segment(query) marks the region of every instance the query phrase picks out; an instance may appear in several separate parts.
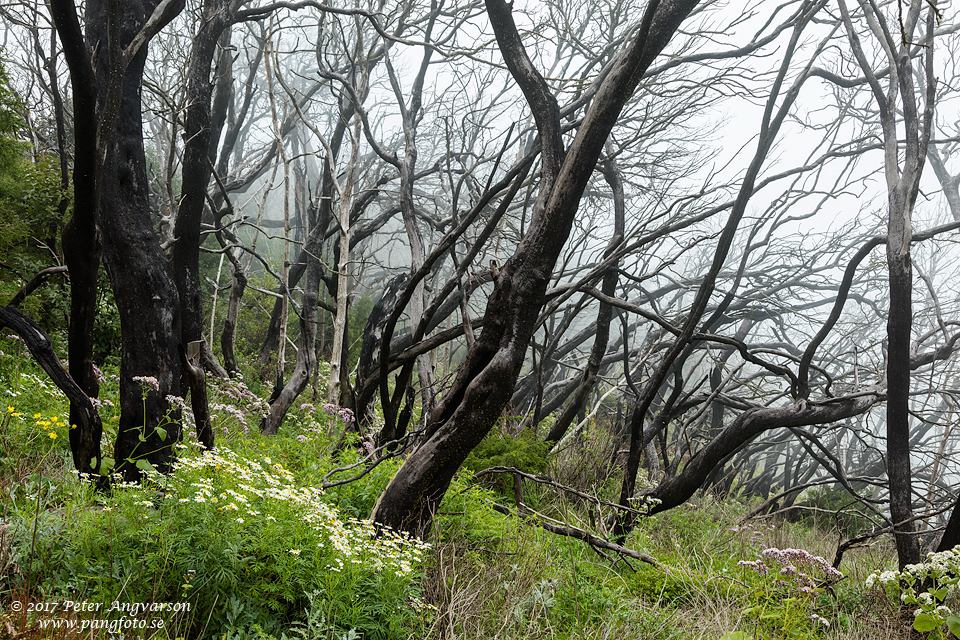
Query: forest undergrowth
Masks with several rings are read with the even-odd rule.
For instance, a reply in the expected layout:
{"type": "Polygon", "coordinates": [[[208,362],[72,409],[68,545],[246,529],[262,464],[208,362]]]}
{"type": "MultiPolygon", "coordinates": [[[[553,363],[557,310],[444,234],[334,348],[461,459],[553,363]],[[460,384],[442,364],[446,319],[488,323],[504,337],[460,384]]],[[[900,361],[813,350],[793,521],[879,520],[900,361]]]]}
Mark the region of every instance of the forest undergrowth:
{"type": "MultiPolygon", "coordinates": [[[[831,520],[791,522],[783,518],[743,520],[757,501],[704,494],[682,507],[643,519],[624,546],[654,558],[655,566],[546,531],[534,524],[538,518],[603,535],[604,525],[592,502],[535,482],[524,482],[523,519],[499,512],[517,509],[509,476],[474,474],[490,466],[519,467],[600,498],[612,498],[617,476],[608,469],[608,433],[595,423],[576,444],[547,456],[534,440],[498,430],[472,456],[448,493],[427,542],[375,532],[365,518],[400,461],[388,458],[358,480],[332,486],[367,469],[370,447],[357,437],[342,438],[353,416],[336,406],[303,403],[289,416],[279,436],[265,437],[256,432],[264,403],[240,381],[209,381],[218,447],[205,453],[188,434],[174,474],[151,473],[136,487],[115,482],[110,492],[97,492],[71,470],[67,402],[13,338],[0,339],[0,387],[6,395],[0,420],[0,638],[216,638],[226,640],[452,638],[643,638],[648,639],[857,638],[874,640],[914,637],[946,637],[955,624],[957,568],[951,557],[941,557],[929,589],[918,596],[902,595],[892,545],[883,537],[846,553],[838,572],[830,566],[840,535],[831,520]]],[[[118,371],[104,371],[100,404],[106,454],[116,434],[118,371]]],[[[927,586],[919,570],[909,577],[927,586]]]]}

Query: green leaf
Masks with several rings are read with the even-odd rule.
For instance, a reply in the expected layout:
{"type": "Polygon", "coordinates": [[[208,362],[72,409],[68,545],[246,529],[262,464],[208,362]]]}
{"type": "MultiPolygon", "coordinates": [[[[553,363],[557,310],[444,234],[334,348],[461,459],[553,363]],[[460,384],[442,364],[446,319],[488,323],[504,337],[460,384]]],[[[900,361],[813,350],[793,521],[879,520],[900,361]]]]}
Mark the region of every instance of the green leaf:
{"type": "Polygon", "coordinates": [[[167,431],[163,428],[158,426],[155,430],[158,436],[159,436],[161,440],[166,440],[167,436],[167,431]]]}
{"type": "Polygon", "coordinates": [[[946,623],[951,634],[960,637],[960,616],[952,615],[947,616],[946,623]]]}
{"type": "Polygon", "coordinates": [[[139,441],[142,442],[146,442],[146,440],[145,436],[141,433],[139,433],[138,436],[139,441]]]}
{"type": "Polygon", "coordinates": [[[155,472],[156,470],[152,464],[144,459],[136,459],[136,466],[141,470],[148,473],[155,472]]]}
{"type": "Polygon", "coordinates": [[[940,626],[937,620],[925,612],[922,612],[916,616],[913,626],[916,631],[921,632],[927,632],[932,631],[940,626]]]}
{"type": "MultiPolygon", "coordinates": [[[[115,465],[115,461],[113,458],[105,456],[101,458],[101,462],[100,473],[103,474],[107,473],[112,470],[115,465]]],[[[95,463],[95,459],[91,459],[91,466],[95,463]]]]}
{"type": "Polygon", "coordinates": [[[942,587],[938,589],[930,589],[931,594],[938,602],[942,602],[946,598],[948,591],[947,587],[942,587]]]}
{"type": "Polygon", "coordinates": [[[742,631],[734,631],[729,633],[728,633],[721,638],[721,640],[751,640],[752,636],[742,631]]]}

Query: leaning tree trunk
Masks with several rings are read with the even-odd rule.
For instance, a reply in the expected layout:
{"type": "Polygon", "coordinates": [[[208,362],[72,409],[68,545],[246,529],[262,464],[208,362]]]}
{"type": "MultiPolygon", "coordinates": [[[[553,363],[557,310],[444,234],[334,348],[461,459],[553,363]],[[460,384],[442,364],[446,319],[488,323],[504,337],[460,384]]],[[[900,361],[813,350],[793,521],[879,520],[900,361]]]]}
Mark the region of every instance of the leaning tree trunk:
{"type": "Polygon", "coordinates": [[[451,389],[437,405],[428,422],[427,439],[402,465],[374,507],[372,518],[377,524],[423,536],[429,531],[436,510],[457,469],[496,423],[512,394],[544,297],[549,279],[568,236],[584,190],[610,132],[641,77],[697,2],[693,0],[664,0],[650,3],[637,33],[600,86],[568,152],[564,154],[557,103],[543,79],[527,57],[508,6],[503,0],[486,0],[487,11],[510,72],[521,87],[536,119],[542,147],[541,191],[534,209],[530,229],[521,241],[515,254],[504,264],[487,305],[482,332],[459,369],[451,389]]]}
{"type": "MultiPolygon", "coordinates": [[[[594,344],[578,385],[565,408],[556,421],[545,439],[552,446],[562,439],[583,405],[589,392],[593,387],[606,351],[613,312],[612,305],[601,302],[599,308],[596,324],[596,335],[594,344]]],[[[614,157],[610,156],[605,161],[602,168],[605,179],[612,189],[615,212],[615,224],[613,236],[609,242],[604,256],[605,260],[618,249],[624,235],[624,191],[620,172],[614,157]]],[[[618,278],[618,269],[619,259],[608,268],[602,279],[601,292],[608,297],[614,296],[618,278]]]]}
{"type": "Polygon", "coordinates": [[[272,435],[277,433],[287,411],[309,382],[310,376],[316,367],[316,343],[318,295],[320,279],[319,275],[320,269],[319,261],[314,258],[308,264],[305,277],[301,310],[300,336],[294,369],[289,379],[277,397],[270,405],[270,413],[261,421],[260,429],[262,433],[272,435]]]}
{"type": "Polygon", "coordinates": [[[51,379],[77,409],[77,422],[70,422],[77,427],[70,430],[70,440],[74,464],[79,473],[100,474],[101,454],[100,441],[102,433],[101,420],[91,399],[72,377],[60,362],[46,333],[35,323],[12,306],[0,307],[0,326],[7,327],[19,335],[34,358],[46,372],[51,379]]]}

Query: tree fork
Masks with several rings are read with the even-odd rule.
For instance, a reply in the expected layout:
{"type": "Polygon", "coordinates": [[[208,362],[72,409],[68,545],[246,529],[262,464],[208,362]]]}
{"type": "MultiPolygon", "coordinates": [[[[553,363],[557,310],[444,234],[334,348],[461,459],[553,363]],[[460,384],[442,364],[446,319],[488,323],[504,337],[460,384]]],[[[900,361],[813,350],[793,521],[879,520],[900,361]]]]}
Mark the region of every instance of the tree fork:
{"type": "MultiPolygon", "coordinates": [[[[648,5],[638,32],[602,83],[568,152],[564,155],[551,189],[540,194],[531,225],[514,255],[504,264],[486,309],[483,331],[466,357],[451,388],[430,417],[429,438],[403,464],[375,505],[372,516],[378,524],[424,536],[431,529],[433,516],[458,467],[498,420],[512,393],[555,263],[567,238],[582,195],[609,134],[643,74],[698,2],[692,0],[654,1],[648,5]]],[[[488,0],[487,8],[504,56],[510,56],[510,50],[502,44],[514,34],[505,34],[496,26],[510,20],[508,6],[500,0],[488,0]]],[[[538,92],[525,90],[536,78],[514,74],[529,101],[538,92]]],[[[535,114],[550,106],[534,102],[530,105],[535,114]]],[[[544,168],[554,161],[545,157],[544,168]]]]}

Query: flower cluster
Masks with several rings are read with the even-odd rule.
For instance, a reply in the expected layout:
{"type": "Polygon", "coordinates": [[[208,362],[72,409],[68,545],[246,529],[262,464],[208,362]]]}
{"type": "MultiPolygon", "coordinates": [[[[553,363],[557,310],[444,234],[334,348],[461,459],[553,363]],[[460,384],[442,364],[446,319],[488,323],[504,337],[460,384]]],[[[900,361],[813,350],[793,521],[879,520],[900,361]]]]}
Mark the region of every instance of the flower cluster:
{"type": "MultiPolygon", "coordinates": [[[[429,545],[411,537],[376,529],[372,522],[342,517],[336,508],[324,502],[322,490],[307,486],[295,486],[293,475],[280,464],[267,457],[260,462],[244,458],[221,446],[214,452],[203,452],[197,457],[185,456],[178,462],[177,471],[193,469],[231,477],[239,491],[228,489],[217,492],[211,480],[182,481],[178,487],[175,474],[173,490],[178,493],[180,502],[213,504],[218,512],[228,513],[241,511],[250,516],[260,516],[262,511],[281,512],[281,505],[292,509],[298,519],[313,528],[336,552],[332,571],[341,571],[347,563],[371,567],[375,572],[389,571],[398,576],[407,576],[420,564],[429,545]]],[[[244,523],[243,516],[234,518],[239,525],[244,523]]],[[[276,517],[268,515],[264,520],[276,522],[276,517]]],[[[298,556],[301,549],[290,551],[298,556]]]]}
{"type": "MultiPolygon", "coordinates": [[[[737,565],[755,575],[753,593],[755,604],[743,611],[756,619],[758,625],[766,626],[775,625],[782,631],[794,632],[814,626],[830,627],[830,621],[815,611],[818,594],[825,588],[842,578],[843,574],[832,566],[823,558],[812,554],[805,550],[792,548],[782,549],[761,545],[761,550],[755,560],[742,560],[737,565]]],[[[743,530],[753,538],[762,530],[748,526],[743,530]]]]}
{"type": "MultiPolygon", "coordinates": [[[[45,418],[41,413],[37,413],[32,416],[36,426],[43,431],[44,435],[53,441],[58,438],[57,428],[67,428],[67,421],[55,415],[50,416],[45,418]]],[[[15,412],[13,406],[8,406],[8,414],[12,417],[20,416],[22,414],[15,412]]]]}
{"type": "Polygon", "coordinates": [[[214,393],[219,395],[221,399],[230,402],[237,408],[256,413],[259,418],[267,417],[270,411],[269,404],[264,400],[248,389],[242,379],[237,378],[227,380],[211,379],[211,386],[214,393]]]}
{"type": "Polygon", "coordinates": [[[115,404],[111,400],[107,399],[103,399],[91,397],[89,399],[91,403],[95,409],[100,409],[105,407],[110,408],[114,408],[115,404]]]}
{"type": "Polygon", "coordinates": [[[133,381],[138,383],[143,388],[144,392],[148,392],[151,389],[158,392],[160,388],[157,378],[153,376],[133,376],[133,381]]]}
{"type": "Polygon", "coordinates": [[[343,408],[335,404],[323,404],[323,410],[327,415],[339,417],[344,423],[348,424],[355,421],[353,411],[347,408],[343,408]]]}
{"type": "Polygon", "coordinates": [[[897,599],[904,605],[913,605],[917,607],[914,611],[914,630],[922,632],[934,632],[935,637],[944,637],[943,630],[944,624],[954,636],[960,633],[960,616],[956,615],[945,603],[949,594],[956,593],[960,579],[960,550],[954,549],[946,551],[928,554],[928,562],[908,565],[901,572],[890,570],[873,572],[864,583],[869,588],[881,588],[889,597],[897,599]],[[926,589],[922,591],[922,585],[926,585],[926,589]]]}
{"type": "MultiPolygon", "coordinates": [[[[8,396],[15,397],[20,396],[23,389],[28,388],[45,391],[52,391],[57,388],[47,379],[30,373],[19,373],[19,384],[14,388],[7,388],[5,391],[8,396]]],[[[58,389],[55,393],[59,393],[58,389]]]]}
{"type": "Polygon", "coordinates": [[[823,585],[832,583],[842,578],[843,574],[832,566],[822,557],[813,555],[802,549],[789,549],[764,548],[761,552],[759,561],[750,562],[742,560],[739,564],[743,566],[752,566],[762,575],[775,572],[785,590],[798,592],[802,594],[812,594],[823,585]]]}

